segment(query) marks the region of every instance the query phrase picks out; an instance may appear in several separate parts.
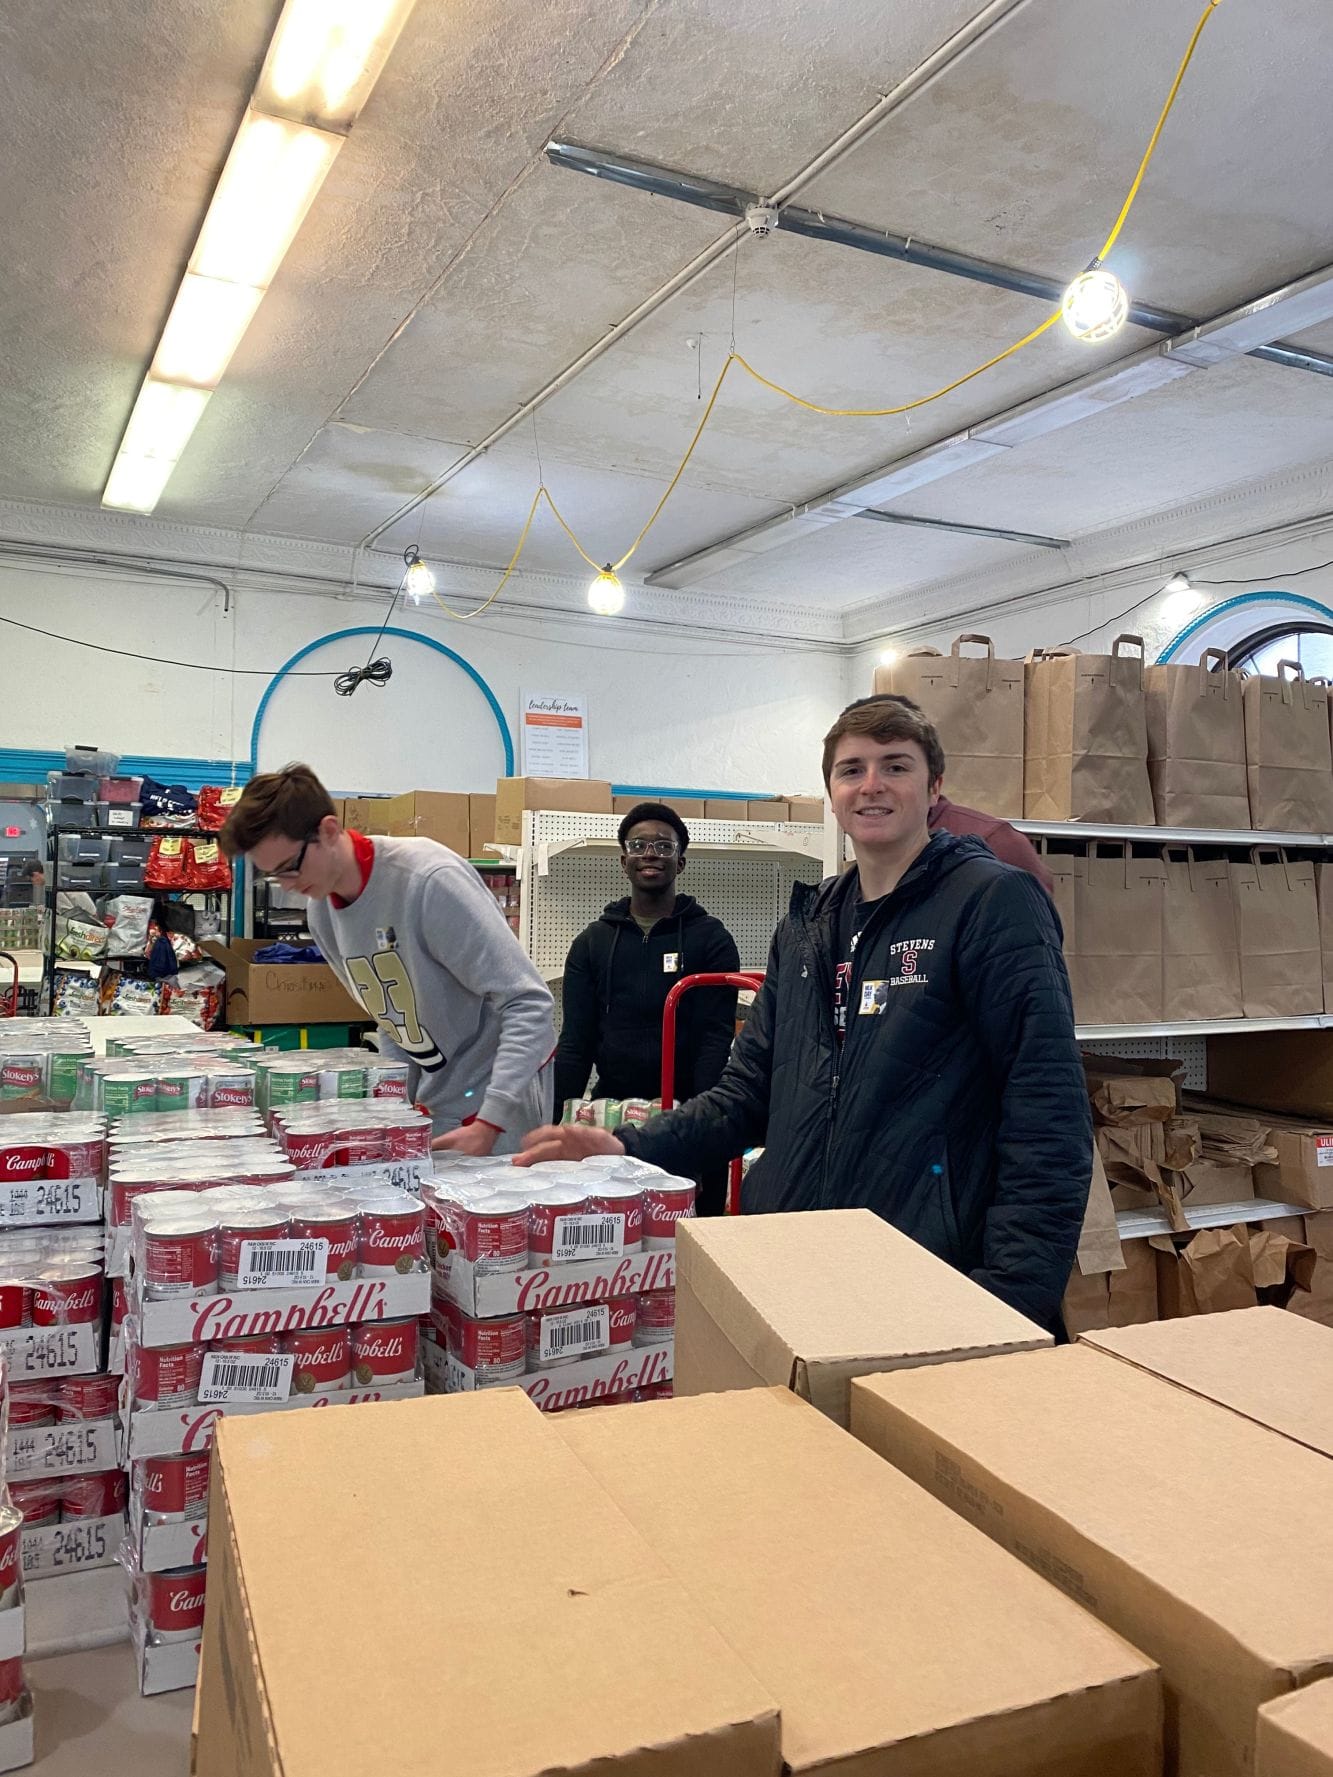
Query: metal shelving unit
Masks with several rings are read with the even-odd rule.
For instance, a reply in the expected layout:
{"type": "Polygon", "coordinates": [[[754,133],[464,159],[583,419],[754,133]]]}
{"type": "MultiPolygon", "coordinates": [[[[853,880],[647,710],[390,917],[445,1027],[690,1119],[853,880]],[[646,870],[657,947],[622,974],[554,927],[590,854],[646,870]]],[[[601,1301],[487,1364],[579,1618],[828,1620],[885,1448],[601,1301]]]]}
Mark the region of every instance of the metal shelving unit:
{"type": "Polygon", "coordinates": [[[1333,834],[1225,829],[1204,829],[1173,827],[1108,825],[1078,822],[1046,822],[1015,819],[1009,824],[1028,835],[1081,841],[1106,840],[1179,847],[1188,845],[1248,849],[1258,845],[1282,847],[1286,849],[1322,849],[1333,845],[1333,834]]]}
{"type": "MultiPolygon", "coordinates": [[[[1191,1208],[1187,1201],[1183,1206],[1183,1213],[1190,1231],[1214,1227],[1229,1227],[1242,1223],[1302,1215],[1310,1212],[1292,1204],[1257,1198],[1229,1204],[1209,1204],[1191,1208]]],[[[1165,1210],[1122,1210],[1117,1213],[1117,1225],[1122,1241],[1167,1234],[1173,1231],[1165,1210]]]]}

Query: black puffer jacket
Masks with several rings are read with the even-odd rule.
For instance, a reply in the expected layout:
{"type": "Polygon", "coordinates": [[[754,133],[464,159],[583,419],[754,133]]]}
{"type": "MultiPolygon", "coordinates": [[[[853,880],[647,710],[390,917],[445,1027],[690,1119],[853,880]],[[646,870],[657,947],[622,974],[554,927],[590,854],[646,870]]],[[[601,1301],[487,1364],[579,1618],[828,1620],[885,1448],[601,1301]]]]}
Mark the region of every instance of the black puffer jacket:
{"type": "MultiPolygon", "coordinates": [[[[598,1096],[656,1098],[661,1089],[663,1013],[668,991],[685,975],[736,971],[739,965],[736,944],[724,926],[688,895],[678,895],[671,913],[644,933],[630,913],[629,896],[614,902],[575,940],[567,959],[562,992],[562,1024],[555,1062],[555,1106],[583,1094],[595,1064],[598,1096]]],[[[680,1001],[677,1023],[675,1098],[681,1102],[717,1083],[730,1052],[735,1031],[736,991],[722,988],[689,990],[680,1001]]]]}
{"type": "Polygon", "coordinates": [[[855,957],[845,1044],[836,1046],[832,1009],[840,908],[860,891],[856,870],[815,887],[799,886],[773,943],[766,981],[721,1080],[713,1090],[639,1130],[621,1131],[629,1151],[676,1172],[689,1172],[765,1143],[745,1183],[744,1210],[757,1213],[864,1205],[1034,1319],[1054,1327],[1075,1254],[1091,1176],[1091,1125],[1057,917],[1034,879],[998,861],[980,840],[938,833],[863,927],[855,957]]]}

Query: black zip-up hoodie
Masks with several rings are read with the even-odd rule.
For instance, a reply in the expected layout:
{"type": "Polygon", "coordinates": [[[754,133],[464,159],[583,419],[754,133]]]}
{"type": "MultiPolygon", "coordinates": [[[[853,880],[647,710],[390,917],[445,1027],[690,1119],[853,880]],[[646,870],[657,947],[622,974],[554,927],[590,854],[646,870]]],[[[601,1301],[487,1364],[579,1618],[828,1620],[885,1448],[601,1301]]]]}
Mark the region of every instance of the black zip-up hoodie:
{"type": "MultiPolygon", "coordinates": [[[[573,942],[563,977],[561,1032],[555,1060],[556,1115],[565,1099],[582,1097],[595,1064],[598,1096],[654,1098],[661,1092],[662,1016],[669,989],[685,975],[734,971],[740,965],[733,937],[689,895],[678,895],[672,912],[645,934],[631,915],[628,896],[614,902],[573,942]]],[[[679,1102],[715,1085],[723,1072],[735,1033],[735,990],[699,988],[683,994],[678,1010],[675,1097],[679,1102]]]]}
{"type": "Polygon", "coordinates": [[[997,860],[980,840],[939,833],[867,919],[855,951],[845,1043],[839,1050],[832,1016],[842,910],[861,888],[855,869],[815,887],[799,884],[773,943],[766,979],[721,1080],[713,1090],[645,1127],[620,1131],[628,1151],[676,1173],[691,1173],[765,1143],[746,1180],[743,1207],[747,1213],[866,1206],[1043,1325],[1054,1327],[1073,1262],[1091,1178],[1091,1122],[1057,920],[1052,904],[1032,877],[997,860]]]}

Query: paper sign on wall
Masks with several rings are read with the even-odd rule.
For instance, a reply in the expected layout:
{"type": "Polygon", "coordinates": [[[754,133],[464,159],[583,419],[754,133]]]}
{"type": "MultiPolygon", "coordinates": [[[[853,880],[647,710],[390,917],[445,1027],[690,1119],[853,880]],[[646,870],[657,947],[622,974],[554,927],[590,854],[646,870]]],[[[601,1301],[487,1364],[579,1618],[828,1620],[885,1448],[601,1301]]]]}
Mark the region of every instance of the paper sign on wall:
{"type": "Polygon", "coordinates": [[[521,773],[526,776],[561,778],[588,778],[589,772],[587,700],[581,695],[522,692],[521,697],[521,773]]]}

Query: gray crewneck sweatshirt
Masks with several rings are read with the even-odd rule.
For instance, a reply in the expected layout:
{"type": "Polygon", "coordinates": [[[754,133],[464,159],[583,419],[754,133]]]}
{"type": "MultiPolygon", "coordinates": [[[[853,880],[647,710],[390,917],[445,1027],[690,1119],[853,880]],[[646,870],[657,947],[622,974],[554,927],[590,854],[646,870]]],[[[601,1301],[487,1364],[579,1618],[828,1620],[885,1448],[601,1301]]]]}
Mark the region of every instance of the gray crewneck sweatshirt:
{"type": "Polygon", "coordinates": [[[550,1119],[555,1037],[552,996],[510,929],[491,892],[471,865],[440,844],[422,838],[375,838],[372,872],[358,899],[343,909],[321,900],[309,903],[308,926],[325,957],[379,1028],[386,1050],[413,1064],[412,1096],[430,1112],[436,1134],[445,1133],[474,1115],[505,1132],[497,1148],[513,1151],[526,1131],[550,1119]]]}

